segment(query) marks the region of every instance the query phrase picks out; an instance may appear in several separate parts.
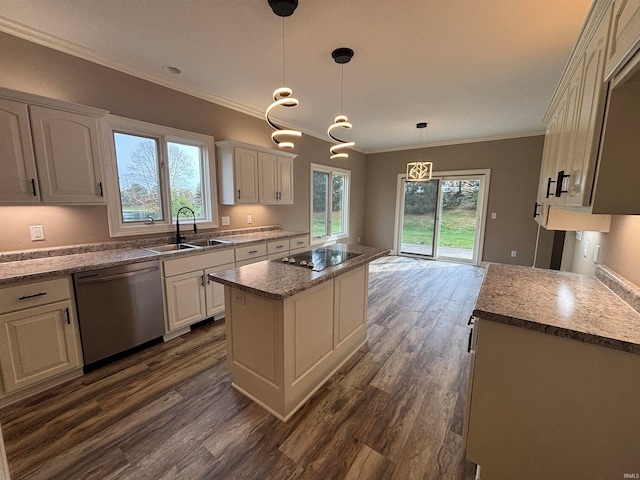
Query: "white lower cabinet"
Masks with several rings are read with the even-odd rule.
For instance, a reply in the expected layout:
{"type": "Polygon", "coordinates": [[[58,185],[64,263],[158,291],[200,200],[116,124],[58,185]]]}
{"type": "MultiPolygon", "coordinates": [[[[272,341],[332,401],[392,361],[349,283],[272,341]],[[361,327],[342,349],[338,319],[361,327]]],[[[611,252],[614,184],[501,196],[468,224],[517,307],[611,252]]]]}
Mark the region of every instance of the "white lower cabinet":
{"type": "MultiPolygon", "coordinates": [[[[0,290],[0,369],[2,376],[2,387],[0,397],[40,384],[45,384],[45,388],[52,385],[51,380],[74,370],[81,375],[82,359],[79,335],[70,279],[64,278],[54,280],[5,288],[0,290]]],[[[66,375],[61,381],[67,380],[66,375]]]]}
{"type": "Polygon", "coordinates": [[[224,312],[224,306],[223,289],[208,281],[207,273],[234,268],[234,249],[228,249],[220,251],[197,254],[170,260],[163,261],[164,274],[167,324],[166,333],[188,328],[192,324],[224,312]]]}
{"type": "Polygon", "coordinates": [[[308,234],[303,236],[300,236],[292,238],[289,241],[290,250],[290,254],[295,254],[310,250],[309,249],[309,238],[308,234]]]}

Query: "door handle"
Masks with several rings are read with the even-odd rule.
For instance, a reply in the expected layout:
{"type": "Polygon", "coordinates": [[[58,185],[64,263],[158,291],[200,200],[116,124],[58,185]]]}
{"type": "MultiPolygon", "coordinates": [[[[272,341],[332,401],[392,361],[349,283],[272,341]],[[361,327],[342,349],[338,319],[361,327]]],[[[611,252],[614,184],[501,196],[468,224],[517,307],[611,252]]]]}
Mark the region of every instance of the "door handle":
{"type": "Polygon", "coordinates": [[[239,200],[241,197],[241,192],[239,188],[237,192],[238,198],[239,200]]]}
{"type": "Polygon", "coordinates": [[[203,274],[201,277],[201,283],[202,287],[205,287],[205,277],[203,274]]]}
{"type": "Polygon", "coordinates": [[[542,205],[537,202],[535,202],[534,207],[533,216],[534,220],[538,215],[539,217],[540,213],[538,213],[538,208],[542,205]]]}
{"type": "Polygon", "coordinates": [[[557,197],[561,197],[562,193],[568,193],[568,190],[565,190],[561,187],[563,187],[564,179],[570,177],[570,175],[565,174],[564,170],[558,172],[558,174],[556,184],[556,189],[555,196],[557,197]]]}
{"type": "Polygon", "coordinates": [[[552,192],[550,192],[552,183],[556,183],[556,181],[551,178],[553,177],[549,177],[548,179],[546,195],[546,198],[549,198],[552,194],[552,192]]]}
{"type": "Polygon", "coordinates": [[[471,328],[469,336],[468,347],[468,353],[472,352],[471,351],[472,341],[473,332],[473,328],[471,328]]]}
{"type": "Polygon", "coordinates": [[[103,186],[102,182],[101,180],[98,184],[99,189],[99,193],[100,197],[104,197],[103,186]]]}
{"type": "Polygon", "coordinates": [[[70,312],[68,307],[65,308],[66,314],[66,320],[68,325],[71,325],[70,316],[70,312]]]}
{"type": "Polygon", "coordinates": [[[31,185],[33,196],[36,196],[37,198],[37,193],[36,189],[35,180],[34,178],[31,178],[31,185]]]}

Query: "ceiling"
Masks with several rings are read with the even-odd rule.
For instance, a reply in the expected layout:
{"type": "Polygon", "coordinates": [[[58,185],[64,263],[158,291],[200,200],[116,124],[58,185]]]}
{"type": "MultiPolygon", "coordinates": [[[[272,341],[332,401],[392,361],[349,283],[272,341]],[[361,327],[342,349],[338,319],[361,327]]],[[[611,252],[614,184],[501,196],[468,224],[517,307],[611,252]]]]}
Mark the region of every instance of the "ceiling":
{"type": "Polygon", "coordinates": [[[336,114],[345,113],[355,127],[341,137],[356,142],[356,149],[365,153],[394,150],[427,144],[433,145],[542,134],[542,118],[591,6],[591,0],[301,0],[293,15],[284,19],[275,15],[264,0],[0,0],[0,30],[26,38],[215,102],[261,118],[275,88],[282,86],[284,33],[286,83],[300,102],[298,108],[278,108],[272,114],[278,121],[323,139],[336,114]],[[350,47],[356,52],[351,62],[341,67],[332,60],[331,53],[337,47],[350,47]],[[416,134],[416,122],[428,121],[426,133],[416,134]],[[175,66],[183,72],[177,76],[164,71],[162,66],[175,66]],[[343,76],[343,108],[340,112],[341,72],[343,76]]]}

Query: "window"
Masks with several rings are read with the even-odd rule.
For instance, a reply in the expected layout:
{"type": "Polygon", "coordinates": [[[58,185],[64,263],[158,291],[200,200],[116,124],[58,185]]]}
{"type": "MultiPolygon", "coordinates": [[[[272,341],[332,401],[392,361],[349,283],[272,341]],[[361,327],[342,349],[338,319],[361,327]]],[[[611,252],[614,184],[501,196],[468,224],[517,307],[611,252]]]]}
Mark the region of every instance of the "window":
{"type": "Polygon", "coordinates": [[[172,231],[178,209],[185,206],[193,209],[198,223],[205,228],[217,227],[217,213],[213,143],[212,137],[108,115],[107,120],[112,162],[107,162],[109,196],[109,223],[112,236],[133,235],[172,231]]]}
{"type": "Polygon", "coordinates": [[[350,171],[315,164],[311,164],[311,219],[312,245],[347,237],[348,231],[349,193],[350,171]]]}

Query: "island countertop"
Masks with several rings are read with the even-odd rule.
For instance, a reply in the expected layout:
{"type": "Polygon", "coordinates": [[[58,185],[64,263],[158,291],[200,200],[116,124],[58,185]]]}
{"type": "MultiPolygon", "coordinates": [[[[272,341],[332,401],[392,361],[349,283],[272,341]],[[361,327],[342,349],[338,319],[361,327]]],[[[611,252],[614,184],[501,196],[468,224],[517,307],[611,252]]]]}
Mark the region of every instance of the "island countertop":
{"type": "Polygon", "coordinates": [[[594,277],[564,272],[498,264],[489,264],[474,312],[474,316],[489,320],[629,352],[640,354],[640,314],[594,277]]]}
{"type": "Polygon", "coordinates": [[[280,300],[294,295],[359,267],[389,254],[389,250],[380,248],[345,244],[337,244],[325,248],[341,250],[359,255],[338,265],[316,272],[308,269],[283,263],[279,261],[268,260],[232,269],[208,274],[213,281],[273,300],[280,300]]]}

